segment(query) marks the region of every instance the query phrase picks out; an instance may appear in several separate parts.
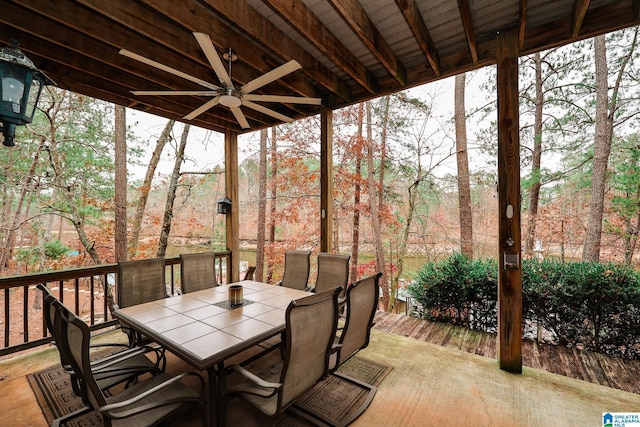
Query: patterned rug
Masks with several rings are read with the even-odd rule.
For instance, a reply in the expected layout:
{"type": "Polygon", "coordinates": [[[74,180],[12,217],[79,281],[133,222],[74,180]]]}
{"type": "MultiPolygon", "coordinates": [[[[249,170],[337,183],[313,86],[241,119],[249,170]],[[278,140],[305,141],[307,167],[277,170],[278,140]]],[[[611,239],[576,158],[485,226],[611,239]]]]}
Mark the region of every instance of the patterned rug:
{"type": "Polygon", "coordinates": [[[278,423],[278,427],[292,427],[311,426],[316,425],[308,419],[309,417],[315,421],[321,421],[330,426],[346,426],[358,417],[366,408],[375,394],[376,388],[391,370],[391,367],[374,362],[355,355],[339,368],[336,375],[331,375],[297,399],[294,405],[278,423]]]}
{"type": "MultiPolygon", "coordinates": [[[[62,367],[58,365],[33,374],[26,376],[49,426],[53,420],[81,409],[85,408],[85,406],[80,398],[73,393],[69,374],[64,371],[62,367]]],[[[64,425],[74,427],[101,426],[103,423],[100,415],[96,410],[74,418],[64,425]]]]}
{"type": "MultiPolygon", "coordinates": [[[[330,425],[342,425],[346,422],[352,421],[354,414],[368,398],[370,389],[357,385],[359,381],[375,387],[380,384],[387,374],[391,371],[390,367],[356,356],[354,356],[340,367],[338,372],[341,376],[331,376],[315,386],[297,400],[296,406],[303,409],[308,409],[316,413],[320,413],[331,420],[330,425]]],[[[59,366],[55,366],[27,376],[29,382],[48,424],[57,418],[84,408],[82,401],[73,392],[68,374],[59,366]]],[[[102,417],[95,411],[90,412],[74,418],[65,424],[66,426],[79,427],[102,426],[102,417]]],[[[286,415],[276,425],[283,427],[291,427],[310,426],[315,425],[299,415],[287,411],[286,415]]]]}

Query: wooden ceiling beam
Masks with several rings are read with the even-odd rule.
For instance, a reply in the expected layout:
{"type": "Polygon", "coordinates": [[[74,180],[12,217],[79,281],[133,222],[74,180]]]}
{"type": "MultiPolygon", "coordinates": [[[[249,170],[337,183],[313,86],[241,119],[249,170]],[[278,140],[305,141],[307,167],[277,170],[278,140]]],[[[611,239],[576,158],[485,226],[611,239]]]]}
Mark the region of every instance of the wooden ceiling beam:
{"type": "MultiPolygon", "coordinates": [[[[156,89],[161,90],[190,89],[203,89],[172,75],[124,57],[118,54],[119,48],[137,38],[128,30],[111,21],[93,16],[90,20],[89,10],[77,7],[73,12],[73,28],[69,27],[70,23],[65,8],[58,8],[59,14],[49,12],[47,17],[36,14],[28,18],[26,13],[15,10],[15,16],[24,17],[22,23],[20,17],[5,24],[20,26],[22,30],[28,32],[32,28],[38,28],[39,34],[60,48],[70,49],[79,54],[89,54],[80,63],[78,71],[91,68],[96,78],[109,80],[113,85],[114,89],[121,96],[130,98],[130,103],[138,101],[147,104],[160,101],[159,97],[138,97],[130,93],[131,90],[139,90],[156,89]],[[102,40],[100,34],[108,35],[113,46],[102,40]],[[92,37],[78,37],[74,31],[80,31],[92,37]],[[105,73],[105,68],[114,67],[114,72],[105,73]],[[139,80],[130,80],[131,75],[137,76],[139,80]],[[64,45],[59,45],[59,40],[66,40],[64,45]],[[169,87],[166,82],[174,82],[169,87]]],[[[164,61],[173,64],[186,64],[188,58],[174,56],[156,43],[142,44],[143,39],[138,38],[137,47],[152,58],[162,57],[164,61]]],[[[209,99],[201,97],[180,97],[161,102],[183,106],[187,110],[185,114],[198,107],[209,99]]],[[[190,73],[200,78],[217,83],[208,63],[200,67],[188,67],[190,73]]],[[[263,114],[250,109],[244,109],[246,118],[261,124],[271,121],[263,114]]],[[[215,108],[215,115],[234,124],[236,118],[225,108],[215,108]]],[[[24,2],[25,6],[40,6],[44,0],[30,0],[24,2]]],[[[277,106],[276,110],[286,115],[291,115],[292,110],[284,106],[277,106]]],[[[196,42],[193,55],[203,56],[196,42]]],[[[8,9],[17,6],[7,5],[8,9]]],[[[78,57],[72,54],[69,59],[78,57]]]]}
{"type": "Polygon", "coordinates": [[[301,0],[262,0],[276,13],[287,22],[312,45],[321,52],[332,62],[341,67],[343,71],[369,92],[373,94],[376,90],[376,78],[343,44],[313,13],[301,0]]]}
{"type": "Polygon", "coordinates": [[[468,45],[472,60],[474,64],[478,63],[478,51],[475,33],[475,28],[473,22],[470,4],[468,0],[458,0],[459,9],[463,25],[464,30],[466,35],[468,45]]]}
{"type": "Polygon", "coordinates": [[[424,53],[436,76],[441,76],[439,55],[416,3],[415,0],[396,0],[396,2],[416,40],[424,53]]]}
{"type": "Polygon", "coordinates": [[[520,0],[519,7],[519,28],[518,35],[519,45],[519,49],[522,49],[524,46],[527,22],[527,12],[528,0],[520,0]]]}
{"type": "MultiPolygon", "coordinates": [[[[294,59],[302,65],[304,73],[318,83],[337,96],[345,100],[351,100],[350,90],[342,80],[297,44],[282,31],[262,16],[244,0],[203,0],[213,11],[231,22],[245,33],[255,39],[256,43],[269,47],[270,51],[286,60],[294,59]]],[[[172,1],[164,0],[171,5],[173,10],[174,6],[172,1]]]]}
{"type": "Polygon", "coordinates": [[[571,36],[575,38],[580,34],[581,28],[590,4],[590,0],[575,0],[574,3],[572,16],[571,27],[571,36]]]}
{"type": "MultiPolygon", "coordinates": [[[[250,73],[249,67],[257,69],[262,75],[274,68],[274,64],[269,64],[263,59],[267,53],[244,55],[240,52],[256,51],[259,47],[234,33],[207,9],[201,6],[192,14],[188,14],[189,21],[184,18],[186,7],[181,7],[176,0],[171,3],[171,9],[163,2],[154,2],[153,6],[168,8],[152,11],[144,6],[132,2],[125,5],[116,2],[97,0],[79,0],[82,4],[155,42],[160,43],[173,50],[181,49],[208,71],[209,76],[207,80],[215,84],[220,85],[219,78],[215,75],[192,33],[205,27],[209,30],[216,29],[210,39],[220,50],[220,55],[232,45],[239,58],[233,65],[233,80],[240,86],[259,76],[254,72],[250,73]],[[167,28],[175,27],[175,21],[167,20],[167,16],[176,17],[180,25],[193,31],[187,31],[181,27],[179,31],[167,31],[167,28]]],[[[280,79],[269,87],[269,94],[294,95],[296,94],[309,97],[320,96],[311,85],[298,74],[280,79]]],[[[276,104],[270,107],[286,115],[291,115],[291,111],[299,113],[305,110],[293,105],[276,104]]],[[[184,68],[184,64],[176,64],[172,67],[180,70],[184,68]]],[[[195,3],[189,2],[188,6],[199,7],[195,3]]],[[[209,100],[203,97],[203,102],[209,100]]]]}
{"type": "Polygon", "coordinates": [[[366,12],[357,0],[328,0],[349,26],[371,52],[382,64],[388,71],[401,85],[405,85],[406,79],[406,72],[404,67],[395,54],[393,50],[382,36],[366,12]]]}
{"type": "MultiPolygon", "coordinates": [[[[0,15],[0,40],[7,40],[17,37],[22,43],[21,48],[38,67],[43,70],[60,88],[127,106],[138,104],[153,105],[166,113],[160,115],[167,117],[166,112],[178,111],[183,113],[176,119],[183,121],[182,117],[205,102],[201,98],[189,97],[165,97],[161,99],[155,97],[148,100],[140,100],[133,98],[129,92],[129,87],[144,84],[143,80],[134,72],[122,70],[89,57],[79,55],[78,52],[26,32],[21,28],[11,26],[21,24],[19,20],[14,19],[11,23],[2,21],[5,15],[0,15]]],[[[209,118],[213,118],[212,123],[224,123],[227,127],[236,125],[236,121],[230,112],[219,109],[215,115],[211,114],[209,118]]],[[[55,23],[48,20],[46,29],[64,39],[74,36],[55,23]]],[[[92,52],[104,52],[105,49],[101,42],[85,38],[83,47],[92,52]]],[[[267,123],[264,115],[257,113],[250,114],[250,119],[259,124],[267,123]]],[[[205,128],[212,129],[208,122],[200,120],[191,122],[205,128]]],[[[29,22],[39,22],[36,17],[26,18],[27,14],[21,14],[29,22]]],[[[12,11],[15,6],[8,4],[5,10],[12,11]]]]}

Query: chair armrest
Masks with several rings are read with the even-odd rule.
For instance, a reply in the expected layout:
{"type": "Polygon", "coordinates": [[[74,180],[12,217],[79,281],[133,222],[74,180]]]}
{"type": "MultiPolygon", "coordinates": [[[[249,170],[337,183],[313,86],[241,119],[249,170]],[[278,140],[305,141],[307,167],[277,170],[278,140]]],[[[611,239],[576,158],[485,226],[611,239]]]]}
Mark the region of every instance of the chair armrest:
{"type": "Polygon", "coordinates": [[[283,385],[282,383],[275,383],[266,381],[239,365],[235,364],[229,366],[229,368],[239,373],[248,380],[261,388],[238,385],[228,391],[232,393],[247,393],[267,398],[272,396],[279,392],[283,385]]]}
{"type": "Polygon", "coordinates": [[[204,380],[199,374],[192,372],[187,372],[182,374],[172,377],[144,392],[124,401],[106,405],[98,408],[101,413],[108,413],[111,417],[119,418],[132,415],[132,414],[148,410],[154,407],[162,406],[179,402],[193,400],[192,398],[169,399],[141,407],[134,410],[113,414],[109,412],[128,406],[148,397],[177,382],[188,376],[195,376],[199,378],[201,385],[201,389],[204,389],[204,380]]]}

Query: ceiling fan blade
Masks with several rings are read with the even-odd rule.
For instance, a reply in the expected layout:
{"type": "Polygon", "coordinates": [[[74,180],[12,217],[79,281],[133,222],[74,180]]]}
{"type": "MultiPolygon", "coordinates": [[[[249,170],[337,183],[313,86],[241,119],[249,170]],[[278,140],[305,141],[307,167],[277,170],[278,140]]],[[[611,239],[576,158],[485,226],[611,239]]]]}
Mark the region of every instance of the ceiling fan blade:
{"type": "Polygon", "coordinates": [[[292,60],[282,65],[251,81],[244,85],[239,91],[243,94],[247,94],[284,76],[303,67],[295,60],[292,60]]]}
{"type": "Polygon", "coordinates": [[[169,73],[199,84],[204,87],[214,90],[220,89],[220,87],[208,82],[175,69],[125,49],[122,49],[118,52],[122,55],[138,61],[156,68],[169,73]]]}
{"type": "Polygon", "coordinates": [[[227,87],[234,88],[232,81],[223,64],[215,47],[211,41],[209,34],[194,32],[194,35],[214,71],[222,83],[227,87]]]}
{"type": "Polygon", "coordinates": [[[219,91],[199,91],[171,90],[152,90],[150,91],[131,91],[132,94],[137,95],[181,95],[204,96],[217,96],[219,91]]]}
{"type": "Polygon", "coordinates": [[[270,109],[254,103],[250,101],[243,99],[243,105],[258,111],[287,123],[293,122],[293,119],[270,109]]]}
{"type": "Polygon", "coordinates": [[[184,116],[183,119],[187,120],[191,120],[210,109],[211,108],[219,103],[219,96],[216,96],[216,97],[208,101],[201,106],[190,113],[184,116]]]}
{"type": "Polygon", "coordinates": [[[322,98],[299,97],[291,96],[269,95],[247,94],[242,96],[244,100],[253,101],[271,102],[284,103],[293,103],[306,104],[321,105],[322,98]]]}
{"type": "Polygon", "coordinates": [[[241,107],[230,107],[230,108],[236,119],[240,125],[243,129],[247,129],[251,127],[250,126],[243,113],[240,108],[241,107]]]}

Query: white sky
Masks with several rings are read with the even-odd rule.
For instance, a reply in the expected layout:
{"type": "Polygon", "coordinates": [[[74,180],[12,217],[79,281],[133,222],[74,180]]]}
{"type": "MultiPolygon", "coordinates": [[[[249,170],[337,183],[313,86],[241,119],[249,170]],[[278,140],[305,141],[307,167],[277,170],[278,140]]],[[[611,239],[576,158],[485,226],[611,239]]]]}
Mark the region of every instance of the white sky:
{"type": "MultiPolygon", "coordinates": [[[[224,135],[219,133],[192,126],[189,134],[185,157],[185,164],[181,167],[182,171],[198,171],[209,170],[215,165],[224,163],[224,135]]],[[[168,119],[131,109],[127,109],[127,124],[133,131],[146,145],[146,153],[142,161],[145,165],[139,166],[129,165],[129,174],[132,179],[143,179],[146,171],[146,167],[158,138],[168,119]]],[[[409,90],[412,96],[418,97],[427,92],[435,92],[437,96],[437,102],[435,110],[444,121],[453,118],[454,88],[454,78],[447,78],[409,90]]],[[[466,97],[465,101],[467,112],[485,103],[484,97],[479,90],[480,83],[484,78],[484,73],[480,72],[467,77],[466,97]]],[[[183,124],[177,121],[173,133],[174,143],[173,147],[165,146],[157,174],[168,175],[173,170],[175,147],[181,136],[183,124]]],[[[240,136],[238,140],[239,152],[239,162],[243,160],[243,152],[245,148],[258,143],[259,136],[257,132],[252,132],[240,136]]],[[[467,125],[468,140],[473,141],[474,124],[470,120],[467,125]]]]}

